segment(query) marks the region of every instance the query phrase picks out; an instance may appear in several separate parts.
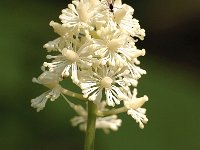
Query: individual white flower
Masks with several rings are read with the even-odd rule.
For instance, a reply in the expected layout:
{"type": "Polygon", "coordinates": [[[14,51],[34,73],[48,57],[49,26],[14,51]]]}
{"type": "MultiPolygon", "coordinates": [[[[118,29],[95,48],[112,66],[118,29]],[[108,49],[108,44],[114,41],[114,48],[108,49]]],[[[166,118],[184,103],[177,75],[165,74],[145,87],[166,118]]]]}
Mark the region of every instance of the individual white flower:
{"type": "Polygon", "coordinates": [[[88,41],[90,41],[91,37],[89,34],[90,33],[86,30],[85,30],[81,32],[70,32],[67,27],[62,27],[64,26],[60,24],[53,21],[52,22],[51,20],[50,25],[55,29],[53,30],[61,36],[52,41],[50,41],[43,46],[43,47],[47,49],[48,52],[55,51],[60,51],[61,53],[62,49],[63,49],[70,46],[73,47],[73,46],[77,49],[78,49],[84,44],[88,41]]]}
{"type": "Polygon", "coordinates": [[[61,91],[61,86],[59,85],[59,81],[61,80],[58,76],[57,74],[50,72],[46,71],[42,73],[37,79],[35,78],[33,78],[33,82],[44,85],[45,86],[51,89],[47,91],[42,94],[34,99],[31,100],[31,106],[37,109],[37,113],[38,112],[44,108],[48,99],[50,99],[52,101],[56,100],[60,95],[61,91]]]}
{"type": "Polygon", "coordinates": [[[93,39],[94,51],[94,56],[98,58],[101,64],[104,65],[107,63],[110,65],[115,66],[115,65],[122,66],[126,66],[127,61],[131,61],[136,58],[140,56],[145,54],[145,52],[146,51],[137,49],[133,40],[129,36],[125,34],[120,30],[113,30],[109,27],[104,28],[102,27],[101,29],[97,31],[97,35],[100,37],[97,39],[93,39]]]}
{"type": "Polygon", "coordinates": [[[138,98],[136,97],[137,95],[137,90],[136,88],[134,89],[132,95],[130,91],[126,94],[128,94],[128,99],[125,101],[124,102],[125,107],[128,109],[127,114],[133,116],[131,117],[135,119],[138,124],[139,122],[139,126],[142,130],[144,127],[144,123],[145,125],[148,121],[148,120],[145,114],[146,113],[146,109],[145,108],[141,108],[143,104],[147,101],[148,101],[148,97],[145,95],[142,97],[138,98]]]}
{"type": "Polygon", "coordinates": [[[78,77],[78,73],[79,67],[87,68],[88,67],[92,66],[92,62],[93,60],[92,55],[89,54],[90,45],[90,41],[89,41],[84,44],[79,48],[76,45],[76,43],[70,42],[70,39],[67,39],[69,40],[65,42],[67,43],[65,48],[59,50],[61,54],[57,55],[58,56],[47,55],[47,58],[50,59],[54,59],[52,62],[48,63],[49,62],[44,62],[43,66],[48,67],[50,72],[56,72],[57,74],[61,74],[62,77],[68,77],[71,73],[71,77],[74,83],[77,84],[78,84],[79,80],[78,77]]]}
{"type": "Polygon", "coordinates": [[[122,100],[126,99],[126,96],[123,90],[126,90],[128,85],[129,87],[131,82],[135,82],[133,81],[137,82],[135,79],[131,80],[125,79],[125,76],[129,74],[129,70],[124,70],[117,67],[106,66],[102,66],[88,70],[84,70],[80,72],[80,84],[79,84],[82,91],[84,97],[87,98],[97,104],[99,103],[102,97],[102,92],[105,91],[107,105],[115,107],[115,104],[120,104],[120,100],[122,100]]]}
{"type": "Polygon", "coordinates": [[[95,19],[96,21],[95,17],[97,17],[97,7],[98,7],[100,3],[99,0],[81,0],[79,1],[78,0],[71,2],[74,4],[70,4],[69,3],[68,8],[62,10],[62,14],[59,17],[64,26],[76,31],[77,30],[84,29],[88,30],[92,30],[94,29],[93,24],[95,19]]]}
{"type": "Polygon", "coordinates": [[[121,5],[120,3],[118,4],[116,4],[115,7],[119,8],[115,10],[113,19],[115,23],[119,26],[117,27],[120,28],[127,32],[129,34],[133,37],[137,37],[141,39],[142,41],[144,38],[145,34],[145,30],[140,28],[139,21],[137,19],[133,18],[134,9],[130,6],[125,4],[121,5]]]}
{"type": "MultiPolygon", "coordinates": [[[[118,120],[117,115],[110,115],[112,116],[101,117],[97,117],[96,122],[96,126],[94,126],[98,129],[102,129],[105,133],[109,133],[111,131],[109,130],[115,131],[119,130],[118,129],[121,125],[121,119],[119,119],[118,120]]],[[[73,117],[71,120],[72,126],[79,126],[79,129],[83,131],[86,131],[87,123],[87,119],[88,115],[87,114],[87,110],[85,109],[80,105],[76,105],[72,103],[68,100],[66,99],[70,106],[70,107],[74,109],[78,115],[78,116],[73,117]]],[[[98,110],[103,111],[107,110],[106,107],[106,103],[107,102],[103,101],[97,105],[98,109],[98,110]]]]}

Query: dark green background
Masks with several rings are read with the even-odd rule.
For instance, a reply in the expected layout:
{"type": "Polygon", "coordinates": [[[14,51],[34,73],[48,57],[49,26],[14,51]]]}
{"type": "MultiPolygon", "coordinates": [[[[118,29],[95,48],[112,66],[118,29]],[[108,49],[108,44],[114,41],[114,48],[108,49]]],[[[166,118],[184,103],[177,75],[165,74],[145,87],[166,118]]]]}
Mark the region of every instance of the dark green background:
{"type": "MultiPolygon", "coordinates": [[[[144,47],[147,52],[146,56],[140,59],[142,68],[146,69],[148,73],[140,79],[138,90],[140,96],[145,94],[149,96],[149,102],[145,104],[149,121],[145,128],[142,131],[131,117],[125,114],[119,115],[123,120],[122,127],[116,132],[106,135],[101,131],[97,131],[96,140],[96,150],[190,150],[200,150],[200,89],[199,85],[200,65],[200,4],[200,0],[132,0],[126,2],[135,8],[135,17],[140,20],[141,26],[146,29],[147,36],[144,41],[138,43],[138,47],[144,47]]],[[[48,25],[51,20],[58,21],[61,10],[67,6],[68,1],[62,0],[20,0],[8,0],[0,2],[0,47],[1,51],[0,60],[1,70],[0,83],[1,87],[0,104],[0,150],[82,150],[85,135],[76,128],[71,127],[69,120],[74,114],[63,99],[48,103],[45,109],[39,113],[30,107],[30,100],[39,95],[47,89],[31,82],[32,77],[40,74],[40,67],[45,59],[46,51],[41,47],[48,41],[58,37],[48,25]]]]}

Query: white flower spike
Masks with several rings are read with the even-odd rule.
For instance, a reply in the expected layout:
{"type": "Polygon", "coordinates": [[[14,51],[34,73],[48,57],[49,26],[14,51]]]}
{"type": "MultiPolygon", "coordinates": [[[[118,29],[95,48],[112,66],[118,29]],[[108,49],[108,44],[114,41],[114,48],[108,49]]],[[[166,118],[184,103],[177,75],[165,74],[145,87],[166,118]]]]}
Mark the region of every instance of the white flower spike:
{"type": "Polygon", "coordinates": [[[49,60],[43,63],[42,68],[43,73],[37,78],[33,78],[33,82],[43,85],[50,89],[36,98],[31,100],[31,105],[38,111],[44,109],[47,100],[54,101],[61,95],[65,98],[70,107],[75,110],[78,115],[71,119],[72,126],[78,126],[83,131],[87,130],[87,121],[91,119],[89,113],[89,106],[93,106],[94,111],[93,114],[96,118],[95,128],[101,128],[106,134],[110,131],[117,131],[123,121],[117,118],[118,113],[126,112],[129,115],[138,123],[140,128],[143,129],[148,120],[146,116],[146,109],[142,108],[144,104],[148,99],[147,95],[137,98],[137,89],[138,82],[142,75],[146,74],[145,70],[139,67],[140,63],[139,58],[147,53],[145,49],[138,49],[136,45],[138,40],[144,40],[145,34],[145,30],[141,28],[138,20],[133,17],[134,13],[134,9],[127,4],[123,4],[121,0],[74,0],[69,4],[67,8],[63,9],[60,17],[60,23],[52,21],[49,24],[57,34],[57,38],[48,42],[43,46],[49,54],[45,57],[49,60]],[[66,99],[65,95],[70,96],[86,102],[87,108],[66,99]],[[78,93],[68,90],[69,84],[65,82],[66,78],[70,78],[80,92],[78,93]]]}

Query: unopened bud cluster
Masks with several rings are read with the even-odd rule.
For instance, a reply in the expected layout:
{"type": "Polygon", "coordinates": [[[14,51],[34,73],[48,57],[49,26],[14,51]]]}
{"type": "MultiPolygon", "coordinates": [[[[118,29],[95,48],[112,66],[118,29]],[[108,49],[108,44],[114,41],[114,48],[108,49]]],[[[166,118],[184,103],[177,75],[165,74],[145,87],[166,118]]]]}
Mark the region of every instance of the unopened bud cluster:
{"type": "MultiPolygon", "coordinates": [[[[67,85],[62,87],[60,83],[67,78],[70,78],[82,91],[82,98],[94,102],[100,111],[105,112],[117,106],[117,108],[121,107],[125,108],[127,114],[132,116],[139,124],[140,128],[144,128],[144,123],[147,123],[148,120],[145,115],[146,109],[140,107],[148,100],[147,96],[137,98],[137,92],[136,87],[138,83],[138,79],[147,72],[138,66],[141,62],[137,58],[145,55],[145,50],[136,48],[136,42],[139,40],[143,40],[145,35],[145,30],[141,28],[137,19],[133,18],[134,9],[130,6],[126,4],[122,4],[121,0],[114,0],[113,9],[111,12],[107,0],[74,0],[67,8],[62,10],[62,14],[59,16],[61,23],[51,21],[50,25],[58,35],[58,38],[45,44],[44,46],[47,50],[48,53],[53,52],[54,55],[47,55],[47,61],[43,63],[42,69],[43,73],[38,78],[34,78],[33,81],[49,88],[49,90],[38,97],[31,100],[32,106],[39,111],[43,109],[48,99],[52,101],[56,100],[61,95],[68,94],[63,92],[63,88],[67,89],[67,85]]],[[[96,125],[97,128],[102,128],[107,133],[108,129],[117,130],[121,124],[121,120],[113,113],[112,115],[98,117],[96,125]]],[[[77,112],[78,116],[77,116],[71,120],[74,127],[79,125],[80,129],[84,130],[86,125],[87,115],[86,110],[81,106],[73,103],[67,100],[70,106],[77,112]]],[[[76,97],[76,93],[74,93],[73,97],[76,97]]]]}

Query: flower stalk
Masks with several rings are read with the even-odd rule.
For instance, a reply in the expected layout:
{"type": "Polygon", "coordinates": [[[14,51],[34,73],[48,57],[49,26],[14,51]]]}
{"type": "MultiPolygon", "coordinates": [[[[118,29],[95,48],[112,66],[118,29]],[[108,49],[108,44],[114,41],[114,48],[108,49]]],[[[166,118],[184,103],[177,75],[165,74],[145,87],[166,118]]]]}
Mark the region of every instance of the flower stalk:
{"type": "Polygon", "coordinates": [[[95,132],[96,130],[95,124],[96,126],[96,116],[97,108],[96,104],[92,103],[94,102],[88,101],[88,113],[87,126],[85,139],[85,143],[84,150],[94,150],[95,132]]]}
{"type": "Polygon", "coordinates": [[[80,100],[87,101],[87,99],[82,96],[84,95],[77,93],[76,93],[64,88],[61,88],[61,92],[66,95],[72,97],[76,98],[80,100]]]}
{"type": "Polygon", "coordinates": [[[111,115],[113,115],[126,112],[128,109],[125,107],[120,107],[122,108],[113,109],[105,111],[97,111],[97,116],[99,117],[103,117],[111,115]]]}

